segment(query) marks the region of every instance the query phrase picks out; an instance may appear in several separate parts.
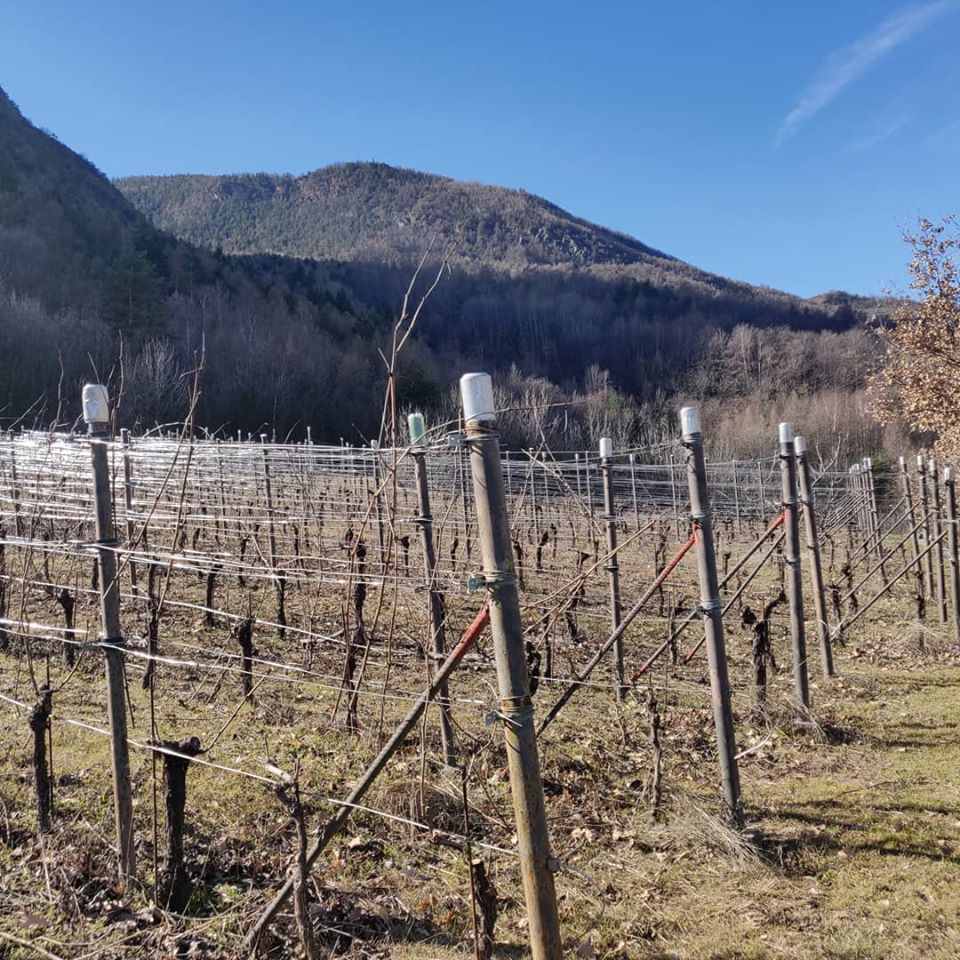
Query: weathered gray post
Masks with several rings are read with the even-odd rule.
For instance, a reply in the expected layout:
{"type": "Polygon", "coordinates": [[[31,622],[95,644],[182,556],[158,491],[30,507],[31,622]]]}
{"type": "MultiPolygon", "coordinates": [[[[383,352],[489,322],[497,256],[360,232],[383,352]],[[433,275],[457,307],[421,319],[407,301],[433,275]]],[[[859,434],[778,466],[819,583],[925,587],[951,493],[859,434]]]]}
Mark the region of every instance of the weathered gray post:
{"type": "MultiPolygon", "coordinates": [[[[911,540],[914,560],[920,555],[919,535],[915,528],[917,523],[916,519],[912,489],[905,457],[899,456],[899,464],[902,488],[908,511],[908,527],[912,529],[911,540]]],[[[917,579],[919,594],[922,599],[924,588],[922,572],[918,567],[918,575],[917,579]]]]}
{"type": "MultiPolygon", "coordinates": [[[[130,458],[130,438],[128,429],[121,429],[123,470],[124,476],[125,521],[128,549],[132,549],[134,539],[133,504],[133,487],[132,466],[130,458]]],[[[138,591],[137,565],[130,555],[127,559],[129,567],[131,590],[135,595],[138,591]]]]}
{"type": "Polygon", "coordinates": [[[882,580],[886,582],[887,576],[884,561],[883,533],[877,504],[875,480],[872,458],[868,457],[864,459],[864,476],[867,489],[867,505],[870,518],[870,524],[882,580]]]}
{"type": "MultiPolygon", "coordinates": [[[[436,557],[433,533],[433,525],[426,464],[426,438],[424,416],[420,413],[413,413],[408,416],[408,426],[418,494],[419,516],[414,519],[419,527],[423,555],[424,573],[428,595],[429,624],[434,670],[445,660],[445,608],[443,598],[436,586],[436,557]]],[[[440,721],[443,756],[446,765],[453,766],[456,761],[453,728],[451,717],[448,685],[444,683],[439,692],[440,721]]]]}
{"type": "Polygon", "coordinates": [[[375,495],[375,502],[376,520],[378,532],[379,552],[382,576],[386,577],[386,558],[385,535],[383,513],[383,495],[381,490],[382,480],[380,461],[379,441],[375,439],[370,441],[370,446],[373,463],[373,479],[375,495]]]}
{"type": "Polygon", "coordinates": [[[923,528],[923,544],[926,555],[925,573],[926,579],[927,596],[933,597],[935,591],[933,561],[933,551],[925,549],[933,544],[929,501],[926,477],[925,461],[923,455],[917,455],[916,461],[918,485],[920,493],[920,506],[924,523],[923,528]]]}
{"type": "Polygon", "coordinates": [[[102,642],[105,654],[108,691],[108,713],[111,743],[115,822],[120,880],[126,889],[135,880],[136,873],[127,723],[127,710],[124,663],[125,642],[121,631],[115,537],[111,509],[111,496],[106,439],[110,420],[108,392],[103,385],[86,384],[82,392],[83,416],[89,430],[95,498],[95,516],[101,602],[102,642]]]}
{"type": "Polygon", "coordinates": [[[13,434],[11,430],[8,435],[10,439],[10,465],[11,487],[11,496],[13,501],[14,523],[15,534],[19,538],[24,537],[24,529],[20,509],[21,505],[16,464],[16,449],[13,434]]]}
{"type": "Polygon", "coordinates": [[[730,690],[712,525],[709,507],[703,439],[699,409],[695,407],[686,407],[681,410],[682,441],[688,450],[687,471],[692,521],[695,529],[700,594],[711,687],[711,694],[723,790],[728,816],[735,825],[742,826],[743,818],[734,727],[730,702],[730,690]]]}
{"type": "Polygon", "coordinates": [[[792,423],[784,422],[779,425],[780,457],[783,505],[786,512],[784,561],[787,568],[787,593],[789,602],[795,698],[802,714],[801,719],[805,719],[810,704],[803,606],[802,577],[800,563],[799,526],[796,467],[794,456],[794,432],[792,423]]]}
{"type": "Polygon", "coordinates": [[[275,515],[266,434],[261,434],[263,475],[268,524],[269,561],[276,594],[276,605],[277,634],[282,640],[285,636],[286,617],[285,606],[285,581],[279,568],[279,562],[275,524],[275,515]]]}
{"type": "Polygon", "coordinates": [[[815,512],[812,480],[805,439],[798,435],[793,443],[797,462],[800,498],[803,506],[804,522],[817,620],[817,631],[823,672],[826,677],[834,676],[831,639],[827,619],[827,612],[816,517],[815,512]]]}
{"type": "Polygon", "coordinates": [[[638,505],[635,454],[631,453],[629,457],[633,509],[635,525],[635,529],[639,532],[640,528],[640,523],[638,505]]]}
{"type": "Polygon", "coordinates": [[[530,947],[534,960],[561,960],[562,948],[553,875],[558,866],[550,851],[538,757],[532,702],[530,696],[517,579],[515,572],[497,434],[492,385],[488,373],[468,373],[460,381],[467,442],[469,446],[485,583],[489,594],[489,606],[500,697],[500,714],[503,718],[520,859],[528,915],[530,947]]]}
{"type": "Polygon", "coordinates": [[[739,535],[742,531],[742,523],[740,505],[738,473],[738,464],[736,460],[732,460],[733,474],[733,486],[734,498],[735,520],[735,529],[739,535]]]}
{"type": "Polygon", "coordinates": [[[957,526],[958,518],[954,472],[952,466],[944,469],[944,484],[946,496],[947,517],[952,610],[952,616],[954,643],[960,646],[960,550],[957,545],[960,541],[957,526]]]}
{"type": "MultiPolygon", "coordinates": [[[[609,585],[611,630],[615,631],[619,627],[622,617],[622,608],[620,592],[619,565],[617,550],[616,512],[614,497],[611,458],[613,454],[613,441],[609,438],[601,438],[599,447],[604,493],[605,517],[609,560],[606,566],[609,585]]],[[[627,689],[624,678],[624,661],[622,636],[614,643],[614,675],[617,688],[617,699],[625,700],[627,689]]]]}
{"type": "Polygon", "coordinates": [[[933,535],[937,540],[935,555],[935,572],[939,621],[943,623],[947,623],[947,607],[944,562],[944,545],[941,537],[942,529],[942,507],[939,476],[935,461],[932,457],[928,462],[928,470],[932,491],[932,505],[933,515],[932,519],[933,535]]]}
{"type": "Polygon", "coordinates": [[[759,515],[761,522],[766,521],[765,505],[765,488],[762,467],[760,460],[756,460],[756,465],[758,480],[760,502],[759,511],[759,515]]]}

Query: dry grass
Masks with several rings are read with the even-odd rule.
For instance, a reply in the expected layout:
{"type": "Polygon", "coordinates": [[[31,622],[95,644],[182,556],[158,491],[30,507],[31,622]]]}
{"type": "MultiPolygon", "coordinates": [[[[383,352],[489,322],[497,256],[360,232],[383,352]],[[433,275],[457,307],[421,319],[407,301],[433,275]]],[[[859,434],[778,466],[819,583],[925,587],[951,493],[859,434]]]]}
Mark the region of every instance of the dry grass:
{"type": "MultiPolygon", "coordinates": [[[[733,628],[729,635],[748,835],[731,831],[721,819],[706,669],[702,662],[655,671],[649,679],[662,711],[664,810],[656,823],[650,815],[651,757],[645,687],[621,706],[603,689],[582,691],[542,739],[541,758],[553,844],[563,866],[557,881],[565,940],[573,956],[741,960],[887,960],[960,956],[960,749],[957,714],[960,679],[945,626],[904,626],[905,601],[889,600],[838,651],[838,679],[812,679],[813,724],[797,726],[788,672],[775,675],[764,715],[752,711],[746,636],[733,628]]],[[[113,887],[111,796],[106,738],[55,723],[56,829],[40,845],[35,835],[28,730],[22,713],[4,707],[0,722],[0,930],[33,947],[0,938],[0,958],[22,960],[46,953],[69,960],[142,956],[235,957],[243,930],[282,879],[292,856],[293,825],[267,785],[197,765],[188,777],[188,856],[197,886],[186,917],[171,917],[151,906],[153,843],[152,764],[148,753],[133,753],[138,850],[144,887],[125,896],[113,887]]],[[[459,778],[440,769],[436,724],[431,717],[424,742],[415,736],[394,760],[366,802],[400,821],[360,811],[313,871],[312,914],[325,952],[344,957],[451,958],[472,956],[467,854],[451,835],[464,829],[459,778]]],[[[361,732],[351,737],[332,715],[336,689],[267,683],[229,726],[211,759],[260,774],[267,758],[287,770],[300,760],[312,827],[329,814],[378,747],[379,699],[361,700],[361,732]]],[[[497,957],[524,956],[525,922],[500,729],[485,724],[481,703],[490,703],[489,664],[480,657],[469,660],[453,685],[459,739],[470,758],[469,797],[473,854],[484,859],[500,898],[497,957]]],[[[158,713],[165,729],[209,741],[238,706],[238,677],[160,667],[158,713]]],[[[92,653],[55,701],[55,714],[101,721],[104,687],[100,661],[92,653]]],[[[390,690],[413,691],[423,683],[423,662],[399,641],[390,690]]],[[[225,643],[226,631],[172,618],[163,633],[216,649],[225,643]]],[[[21,661],[8,653],[0,657],[4,690],[27,689],[21,661]]],[[[131,669],[136,738],[144,739],[148,702],[131,669]]],[[[288,919],[278,926],[273,957],[296,955],[296,935],[288,919]]],[[[313,669],[337,672],[339,650],[314,651],[313,669]]],[[[384,701],[384,729],[389,730],[410,704],[384,701]]],[[[655,642],[657,626],[640,626],[630,637],[641,646],[655,642]]],[[[282,654],[278,640],[257,637],[263,657],[282,654]]],[[[781,667],[790,660],[779,626],[774,640],[781,667]]],[[[557,691],[544,684],[536,697],[540,709],[557,691]]]]}

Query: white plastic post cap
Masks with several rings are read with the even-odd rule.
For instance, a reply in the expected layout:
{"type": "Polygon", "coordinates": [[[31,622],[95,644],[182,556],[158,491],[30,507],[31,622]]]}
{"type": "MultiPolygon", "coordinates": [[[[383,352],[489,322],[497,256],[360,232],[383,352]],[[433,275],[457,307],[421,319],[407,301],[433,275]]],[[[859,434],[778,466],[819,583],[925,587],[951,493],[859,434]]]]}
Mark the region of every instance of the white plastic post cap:
{"type": "Polygon", "coordinates": [[[91,425],[101,425],[109,423],[110,417],[108,392],[106,386],[99,384],[85,384],[82,389],[82,404],[84,421],[91,425]]]}
{"type": "Polygon", "coordinates": [[[864,469],[868,471],[872,469],[872,460],[868,457],[864,457],[862,463],[864,469]]]}
{"type": "Polygon", "coordinates": [[[899,464],[902,469],[906,467],[906,459],[903,455],[899,456],[899,464]]]}
{"type": "Polygon", "coordinates": [[[928,468],[932,473],[936,471],[936,462],[935,458],[930,457],[927,462],[928,468]]]}
{"type": "Polygon", "coordinates": [[[370,448],[373,450],[379,450],[379,441],[376,439],[372,439],[370,442],[370,448]]]}
{"type": "Polygon", "coordinates": [[[806,445],[805,438],[801,435],[797,435],[794,440],[795,448],[795,452],[800,455],[806,454],[806,445]]]}
{"type": "Polygon", "coordinates": [[[917,455],[916,462],[917,468],[922,470],[924,467],[924,459],[923,455],[917,455]]]}
{"type": "Polygon", "coordinates": [[[460,379],[460,387],[465,423],[475,422],[492,421],[496,419],[494,403],[492,380],[489,374],[481,372],[465,373],[460,379]]]}
{"type": "Polygon", "coordinates": [[[425,440],[425,420],[423,414],[419,412],[415,412],[408,415],[408,428],[410,439],[412,445],[421,445],[425,440]]]}
{"type": "Polygon", "coordinates": [[[794,439],[794,425],[790,422],[781,422],[779,425],[779,439],[780,443],[791,443],[794,439]]]}
{"type": "Polygon", "coordinates": [[[953,482],[954,478],[954,472],[952,467],[944,467],[944,480],[947,484],[953,482]]]}
{"type": "Polygon", "coordinates": [[[680,414],[682,436],[690,436],[702,434],[702,428],[699,408],[695,406],[689,406],[681,409],[680,414]]]}
{"type": "Polygon", "coordinates": [[[604,437],[600,439],[599,446],[599,451],[601,458],[608,458],[612,457],[614,452],[613,443],[611,438],[604,437]]]}

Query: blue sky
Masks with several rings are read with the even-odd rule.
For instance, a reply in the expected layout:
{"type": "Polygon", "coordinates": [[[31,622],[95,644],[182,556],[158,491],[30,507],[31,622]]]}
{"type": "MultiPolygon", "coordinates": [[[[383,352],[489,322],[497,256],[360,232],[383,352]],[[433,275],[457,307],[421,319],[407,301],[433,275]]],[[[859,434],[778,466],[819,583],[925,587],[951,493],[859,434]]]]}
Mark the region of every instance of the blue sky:
{"type": "Polygon", "coordinates": [[[615,2],[352,3],[297,0],[184,2],[0,0],[0,83],[27,116],[114,176],[142,173],[271,171],[301,172],[341,160],[376,160],[461,178],[522,188],[711,271],[807,295],[837,288],[872,294],[905,284],[903,230],[921,215],[934,219],[960,210],[960,0],[933,0],[905,5],[874,0],[692,0],[615,2]]]}

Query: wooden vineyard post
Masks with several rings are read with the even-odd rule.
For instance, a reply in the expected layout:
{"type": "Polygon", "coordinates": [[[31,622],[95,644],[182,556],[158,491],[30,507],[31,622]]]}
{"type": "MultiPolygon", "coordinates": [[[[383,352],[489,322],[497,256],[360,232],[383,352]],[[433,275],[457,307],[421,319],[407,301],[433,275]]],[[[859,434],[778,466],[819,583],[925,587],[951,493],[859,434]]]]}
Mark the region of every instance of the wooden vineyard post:
{"type": "Polygon", "coordinates": [[[505,498],[491,379],[487,373],[468,373],[460,381],[466,437],[469,448],[483,565],[483,577],[487,588],[499,690],[499,714],[503,719],[521,868],[528,916],[529,939],[533,960],[561,960],[562,948],[553,875],[558,865],[550,850],[538,756],[532,700],[530,696],[518,591],[505,498]]]}
{"type": "Polygon", "coordinates": [[[958,520],[957,515],[956,487],[953,468],[947,467],[944,471],[944,483],[947,513],[949,561],[952,611],[952,621],[954,644],[960,646],[960,554],[957,524],[958,520]]]}
{"type": "Polygon", "coordinates": [[[738,535],[742,533],[742,522],[740,504],[738,473],[738,464],[737,460],[732,460],[732,473],[734,500],[735,520],[735,529],[738,535]]]}
{"type": "Polygon", "coordinates": [[[691,519],[694,525],[702,612],[710,678],[711,694],[723,791],[729,820],[738,827],[744,825],[730,695],[730,690],[712,525],[709,507],[704,449],[699,409],[695,407],[686,407],[681,410],[682,441],[688,450],[687,467],[691,519]]]}
{"type": "Polygon", "coordinates": [[[638,533],[640,529],[640,523],[638,506],[637,487],[635,454],[630,452],[629,459],[632,499],[634,519],[635,529],[638,533]]]}
{"type": "Polygon", "coordinates": [[[110,419],[108,394],[104,385],[86,384],[82,392],[83,417],[89,429],[95,499],[96,533],[103,636],[101,640],[105,654],[108,691],[108,711],[111,745],[115,822],[120,880],[126,889],[135,879],[136,873],[127,723],[127,708],[124,663],[125,642],[121,631],[115,536],[111,511],[111,496],[106,439],[110,419]]]}
{"type": "MultiPolygon", "coordinates": [[[[609,438],[601,438],[599,447],[604,493],[605,520],[607,536],[607,547],[609,559],[606,568],[608,575],[610,602],[610,616],[611,630],[615,632],[620,625],[622,616],[616,523],[616,511],[613,484],[611,459],[613,455],[613,441],[609,438]]],[[[618,700],[625,700],[627,689],[624,678],[624,661],[622,636],[614,643],[614,672],[618,700]]]]}
{"type": "Polygon", "coordinates": [[[803,605],[802,578],[800,564],[799,524],[796,467],[794,456],[794,439],[793,424],[786,422],[779,425],[780,456],[783,506],[786,513],[785,522],[785,546],[784,559],[787,569],[787,594],[789,603],[795,699],[801,712],[801,718],[805,719],[810,705],[803,605]]]}
{"type": "Polygon", "coordinates": [[[275,518],[270,469],[266,434],[261,434],[263,476],[268,525],[269,561],[276,594],[276,606],[277,636],[282,640],[285,636],[286,619],[285,604],[285,580],[279,569],[279,561],[276,535],[275,518]]]}
{"type": "Polygon", "coordinates": [[[370,441],[370,447],[372,456],[376,519],[378,534],[380,564],[382,577],[386,578],[386,554],[384,520],[383,512],[382,475],[380,459],[379,441],[375,439],[370,441]]]}
{"type": "MultiPolygon", "coordinates": [[[[130,438],[128,429],[121,429],[123,472],[124,478],[125,520],[127,543],[128,549],[132,550],[134,538],[133,505],[133,487],[132,466],[130,458],[130,438]]],[[[127,560],[129,567],[131,591],[136,595],[138,591],[137,568],[135,561],[130,555],[127,560]]]]}
{"type": "Polygon", "coordinates": [[[872,459],[868,456],[864,461],[864,478],[866,486],[866,498],[870,521],[870,527],[882,579],[886,582],[887,576],[884,564],[884,555],[883,536],[877,504],[874,472],[872,459]]]}
{"type": "Polygon", "coordinates": [[[935,574],[937,603],[939,620],[942,624],[947,622],[947,607],[944,562],[944,548],[942,536],[942,506],[939,476],[935,460],[931,458],[928,462],[928,471],[932,492],[932,530],[933,536],[936,541],[935,558],[935,574]]]}
{"type": "MultiPolygon", "coordinates": [[[[433,669],[437,668],[445,658],[445,622],[446,614],[443,598],[436,585],[436,557],[433,533],[433,525],[426,465],[425,429],[424,416],[419,413],[411,413],[407,419],[414,464],[418,496],[419,515],[414,520],[419,527],[423,555],[424,571],[429,603],[429,624],[431,640],[431,654],[434,659],[433,669]]],[[[454,766],[456,758],[448,688],[445,683],[439,691],[440,723],[444,763],[448,766],[454,766]]]]}
{"type": "MultiPolygon", "coordinates": [[[[899,456],[899,465],[903,494],[907,507],[908,524],[911,531],[912,555],[914,560],[920,556],[919,536],[916,528],[917,524],[914,505],[913,493],[905,457],[899,456]]],[[[922,619],[923,612],[924,582],[922,569],[918,564],[916,574],[918,595],[917,600],[918,619],[922,619]]]]}
{"type": "Polygon", "coordinates": [[[798,435],[793,443],[796,457],[800,498],[802,503],[808,555],[810,559],[811,573],[817,622],[817,631],[823,672],[826,677],[832,677],[834,673],[831,638],[827,618],[827,612],[817,524],[814,503],[811,474],[804,437],[798,435]]]}
{"type": "Polygon", "coordinates": [[[926,555],[925,569],[926,583],[926,596],[933,598],[935,590],[934,581],[933,556],[932,550],[927,549],[932,545],[932,531],[930,515],[930,509],[926,477],[925,461],[923,455],[918,455],[916,459],[917,479],[920,495],[921,518],[923,522],[923,544],[926,555]]]}

